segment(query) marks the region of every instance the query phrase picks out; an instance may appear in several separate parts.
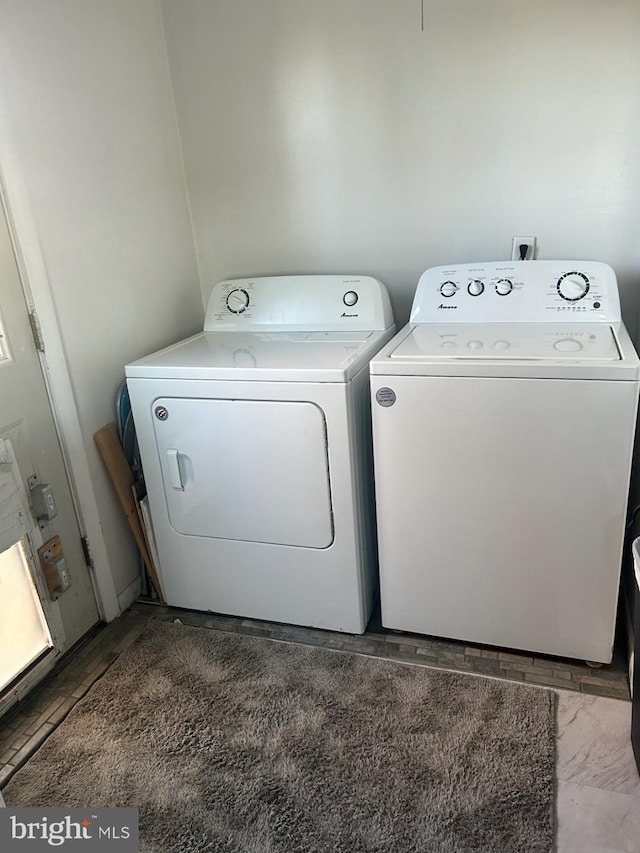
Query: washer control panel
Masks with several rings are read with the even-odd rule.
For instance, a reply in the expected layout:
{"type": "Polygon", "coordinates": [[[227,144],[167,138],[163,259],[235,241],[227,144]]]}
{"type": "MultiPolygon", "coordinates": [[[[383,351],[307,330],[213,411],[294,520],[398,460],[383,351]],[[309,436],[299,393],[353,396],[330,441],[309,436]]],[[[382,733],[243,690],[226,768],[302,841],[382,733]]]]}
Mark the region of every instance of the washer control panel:
{"type": "Polygon", "coordinates": [[[337,275],[302,275],[298,276],[270,276],[222,281],[214,286],[209,299],[204,327],[204,331],[221,330],[255,330],[260,329],[321,331],[348,330],[384,330],[394,324],[388,292],[381,282],[369,276],[337,275]]]}
{"type": "Polygon", "coordinates": [[[616,276],[612,268],[602,262],[582,261],[554,261],[539,261],[489,262],[429,268],[420,278],[412,306],[410,322],[576,322],[620,322],[620,306],[616,276]]]}

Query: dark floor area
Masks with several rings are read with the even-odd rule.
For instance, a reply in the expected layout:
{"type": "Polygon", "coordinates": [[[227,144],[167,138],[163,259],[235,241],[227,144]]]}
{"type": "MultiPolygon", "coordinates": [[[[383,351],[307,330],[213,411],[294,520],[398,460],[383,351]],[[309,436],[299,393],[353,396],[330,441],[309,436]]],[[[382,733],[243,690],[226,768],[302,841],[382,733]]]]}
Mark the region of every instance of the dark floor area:
{"type": "Polygon", "coordinates": [[[0,720],[0,787],[30,757],[124,649],[133,642],[149,619],[178,620],[187,625],[267,637],[276,640],[320,646],[434,667],[502,678],[620,699],[629,700],[628,668],[623,642],[618,642],[612,664],[596,668],[580,662],[535,655],[389,631],[381,626],[379,613],[375,613],[365,634],[361,636],[161,606],[138,601],[118,619],[100,627],[70,652],[30,695],[0,720]]]}

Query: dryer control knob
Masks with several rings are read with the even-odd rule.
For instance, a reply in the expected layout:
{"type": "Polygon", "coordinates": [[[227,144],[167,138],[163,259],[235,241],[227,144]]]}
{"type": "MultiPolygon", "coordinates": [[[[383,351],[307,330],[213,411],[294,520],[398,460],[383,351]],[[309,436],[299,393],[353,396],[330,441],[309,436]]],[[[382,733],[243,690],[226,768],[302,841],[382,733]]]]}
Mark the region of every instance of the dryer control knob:
{"type": "Polygon", "coordinates": [[[501,296],[505,296],[511,293],[513,288],[513,284],[511,280],[507,279],[500,279],[495,285],[496,293],[501,296]]]}
{"type": "Polygon", "coordinates": [[[348,291],[343,295],[343,300],[344,304],[350,307],[355,305],[359,299],[358,294],[354,291],[348,291]]]}
{"type": "Polygon", "coordinates": [[[472,340],[467,343],[468,348],[473,349],[481,349],[483,346],[483,342],[479,340],[472,340]]]}
{"type": "Polygon", "coordinates": [[[452,281],[447,281],[442,284],[440,288],[440,292],[444,297],[448,298],[454,296],[458,289],[458,286],[452,281]]]}
{"type": "Polygon", "coordinates": [[[236,314],[242,313],[249,307],[250,301],[249,293],[245,290],[241,288],[235,288],[228,293],[226,300],[226,304],[229,311],[236,314]]]}
{"type": "Polygon", "coordinates": [[[467,289],[469,294],[472,296],[478,296],[482,294],[484,290],[484,283],[479,280],[472,280],[469,284],[467,289]]]}

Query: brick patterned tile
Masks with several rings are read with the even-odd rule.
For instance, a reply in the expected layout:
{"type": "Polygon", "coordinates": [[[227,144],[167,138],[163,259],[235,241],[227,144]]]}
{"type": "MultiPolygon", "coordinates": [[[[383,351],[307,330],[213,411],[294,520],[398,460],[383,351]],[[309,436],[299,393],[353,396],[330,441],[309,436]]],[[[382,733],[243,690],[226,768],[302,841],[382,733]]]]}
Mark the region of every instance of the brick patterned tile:
{"type": "Polygon", "coordinates": [[[18,751],[14,757],[13,762],[15,766],[19,766],[36,751],[36,750],[44,741],[49,734],[54,729],[54,725],[50,723],[43,723],[39,728],[28,740],[22,748],[18,751]]]}
{"type": "Polygon", "coordinates": [[[565,670],[552,669],[553,677],[562,681],[567,681],[572,680],[572,672],[565,670]]]}
{"type": "Polygon", "coordinates": [[[158,621],[174,621],[178,616],[178,612],[169,612],[166,608],[153,614],[153,618],[158,621]]]}
{"type": "Polygon", "coordinates": [[[467,659],[462,651],[456,652],[458,651],[447,650],[443,651],[437,650],[433,650],[433,654],[439,659],[449,664],[457,662],[466,666],[473,666],[473,660],[467,659]]]}
{"type": "Polygon", "coordinates": [[[5,748],[14,740],[17,735],[16,728],[14,725],[4,727],[0,733],[0,750],[5,748]]]}
{"type": "MultiPolygon", "coordinates": [[[[345,634],[341,641],[345,649],[353,652],[371,655],[383,655],[387,645],[379,642],[365,639],[360,637],[356,638],[350,635],[345,634]]],[[[399,647],[394,650],[395,654],[402,654],[413,653],[415,656],[415,649],[405,651],[399,647]]]]}
{"type": "Polygon", "coordinates": [[[517,668],[521,668],[523,666],[534,666],[534,659],[535,658],[517,654],[500,652],[498,654],[498,659],[506,663],[514,664],[517,668]]]}
{"type": "Polygon", "coordinates": [[[503,669],[502,672],[505,677],[511,680],[518,681],[525,681],[525,674],[523,671],[515,669],[503,669]]]}
{"type": "Polygon", "coordinates": [[[15,765],[10,764],[6,764],[0,768],[0,788],[2,788],[9,780],[17,768],[15,765]]]}
{"type": "Polygon", "coordinates": [[[75,705],[77,700],[72,697],[69,697],[62,702],[47,721],[54,725],[58,725],[67,714],[71,708],[75,705]]]}
{"type": "Polygon", "coordinates": [[[333,638],[329,638],[322,643],[322,647],[335,650],[347,650],[342,640],[335,639],[333,638]]]}
{"type": "Polygon", "coordinates": [[[486,659],[495,660],[497,661],[499,657],[499,653],[495,651],[481,648],[471,647],[465,647],[465,655],[471,657],[476,657],[486,659]]]}
{"type": "Polygon", "coordinates": [[[543,668],[561,669],[573,673],[580,673],[587,674],[592,671],[585,663],[577,662],[573,663],[563,659],[556,659],[548,657],[540,658],[536,657],[534,660],[534,666],[539,666],[543,668]]]}
{"type": "Polygon", "coordinates": [[[78,700],[84,697],[88,692],[92,684],[80,684],[73,692],[70,696],[76,700],[78,700]]]}
{"type": "Polygon", "coordinates": [[[17,750],[21,749],[28,740],[30,738],[25,734],[21,733],[13,740],[12,747],[17,750]]]}
{"type": "MultiPolygon", "coordinates": [[[[558,687],[558,680],[553,677],[554,676],[539,675],[535,673],[525,672],[525,681],[531,683],[547,686],[558,687]]],[[[562,687],[569,687],[569,683],[565,684],[563,683],[562,687]]]]}
{"type": "MultiPolygon", "coordinates": [[[[376,640],[374,641],[380,650],[382,656],[389,656],[393,654],[397,654],[402,651],[408,651],[416,653],[417,647],[413,646],[394,636],[394,638],[390,638],[385,641],[376,640]]],[[[433,654],[433,650],[429,649],[429,654],[433,654]]]]}
{"type": "Polygon", "coordinates": [[[499,662],[495,659],[491,659],[468,657],[465,656],[465,662],[468,666],[470,671],[485,675],[491,675],[500,677],[505,675],[505,671],[499,666],[499,662]]]}
{"type": "Polygon", "coordinates": [[[209,615],[205,613],[194,612],[192,613],[180,613],[176,620],[187,626],[194,627],[204,627],[204,626],[209,615]]]}
{"type": "Polygon", "coordinates": [[[587,678],[593,678],[600,683],[607,683],[611,682],[616,683],[627,680],[628,676],[628,668],[626,664],[623,670],[612,669],[611,667],[594,668],[585,666],[580,674],[587,678]]]}
{"type": "Polygon", "coordinates": [[[9,747],[3,751],[0,755],[0,765],[11,763],[11,762],[17,751],[18,750],[12,747],[9,747]]]}
{"type": "Polygon", "coordinates": [[[104,644],[107,636],[108,636],[108,625],[107,628],[100,631],[90,640],[82,646],[75,657],[76,665],[81,665],[81,662],[87,658],[95,648],[104,644]]]}
{"type": "Polygon", "coordinates": [[[428,660],[432,660],[436,663],[437,658],[432,649],[420,647],[416,647],[416,652],[417,656],[421,659],[421,662],[425,662],[428,660]]]}
{"type": "Polygon", "coordinates": [[[53,696],[47,695],[47,701],[45,705],[43,702],[42,710],[37,719],[33,722],[29,728],[24,730],[25,734],[30,736],[39,728],[42,723],[47,721],[56,710],[64,701],[64,696],[53,696]]]}
{"type": "Polygon", "coordinates": [[[273,629],[269,629],[257,627],[253,628],[249,628],[243,629],[242,633],[248,636],[256,636],[275,639],[279,639],[280,637],[274,635],[273,629]]]}
{"type": "Polygon", "coordinates": [[[114,645],[113,650],[114,652],[119,653],[133,643],[144,629],[146,623],[142,623],[132,628],[114,645]]]}
{"type": "Polygon", "coordinates": [[[93,668],[86,673],[81,686],[91,686],[109,667],[115,658],[108,656],[105,659],[99,660],[93,668]]]}
{"type": "Polygon", "coordinates": [[[629,690],[627,685],[617,685],[610,683],[603,683],[596,678],[588,677],[573,679],[579,686],[582,691],[608,697],[628,700],[630,696],[629,690]]]}
{"type": "Polygon", "coordinates": [[[209,617],[205,622],[204,627],[208,629],[242,633],[246,630],[242,626],[241,622],[231,623],[224,620],[213,617],[209,617]]]}
{"type": "Polygon", "coordinates": [[[530,675],[532,681],[536,678],[554,678],[553,670],[550,668],[535,667],[526,663],[524,658],[520,663],[513,662],[505,666],[505,661],[499,661],[501,667],[508,669],[516,669],[530,675]]]}
{"type": "MultiPolygon", "coordinates": [[[[418,647],[432,649],[437,649],[439,645],[437,641],[432,640],[413,635],[407,635],[395,633],[383,635],[386,642],[396,645],[408,645],[414,647],[418,647]]],[[[376,635],[376,639],[380,639],[380,635],[376,635]]],[[[364,636],[369,637],[368,631],[364,636]]]]}

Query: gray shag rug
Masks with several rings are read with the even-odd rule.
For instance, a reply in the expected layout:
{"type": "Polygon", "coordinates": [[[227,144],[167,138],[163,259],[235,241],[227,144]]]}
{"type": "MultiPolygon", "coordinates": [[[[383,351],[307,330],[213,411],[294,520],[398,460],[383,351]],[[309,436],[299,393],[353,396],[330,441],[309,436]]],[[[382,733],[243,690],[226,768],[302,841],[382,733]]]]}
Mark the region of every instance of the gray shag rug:
{"type": "Polygon", "coordinates": [[[133,645],[125,651],[4,790],[8,806],[138,806],[142,851],[240,853],[445,853],[483,851],[494,853],[549,853],[554,838],[555,693],[543,689],[260,638],[152,621],[133,645]]]}

